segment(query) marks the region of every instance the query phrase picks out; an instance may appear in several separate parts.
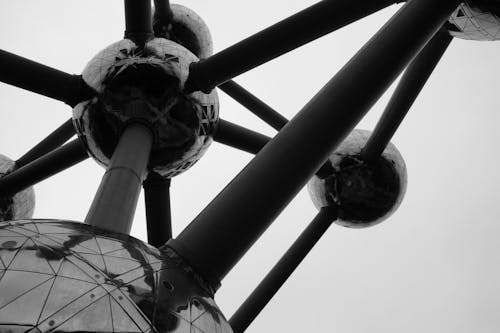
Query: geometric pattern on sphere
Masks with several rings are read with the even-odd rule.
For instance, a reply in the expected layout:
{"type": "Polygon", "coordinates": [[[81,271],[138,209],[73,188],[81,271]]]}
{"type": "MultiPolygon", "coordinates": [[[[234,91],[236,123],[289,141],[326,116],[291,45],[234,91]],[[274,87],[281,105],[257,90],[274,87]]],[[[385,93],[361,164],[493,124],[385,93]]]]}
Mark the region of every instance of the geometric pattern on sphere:
{"type": "Polygon", "coordinates": [[[167,249],[161,251],[132,237],[108,232],[77,222],[51,220],[24,220],[0,223],[0,332],[22,333],[63,332],[170,332],[200,333],[204,332],[231,333],[231,328],[213,300],[211,291],[205,287],[201,279],[173,252],[167,249]]]}
{"type": "Polygon", "coordinates": [[[491,41],[500,40],[500,18],[493,13],[476,8],[464,3],[462,3],[449,18],[449,22],[452,26],[448,25],[450,34],[455,37],[468,40],[485,41],[491,41]]]}

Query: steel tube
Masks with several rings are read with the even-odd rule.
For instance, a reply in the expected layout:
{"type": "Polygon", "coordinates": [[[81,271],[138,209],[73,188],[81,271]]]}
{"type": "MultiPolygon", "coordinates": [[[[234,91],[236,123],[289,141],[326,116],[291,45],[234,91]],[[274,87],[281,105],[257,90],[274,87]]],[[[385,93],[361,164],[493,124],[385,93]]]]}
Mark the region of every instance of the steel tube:
{"type": "Polygon", "coordinates": [[[143,184],[145,199],[148,243],[156,247],[159,247],[172,238],[171,214],[170,195],[169,191],[171,180],[160,176],[156,173],[150,172],[143,184]]]}
{"type": "Polygon", "coordinates": [[[29,187],[88,158],[87,152],[83,147],[78,138],[52,151],[0,178],[0,195],[12,195],[29,187]]]}
{"type": "Polygon", "coordinates": [[[373,13],[399,1],[393,0],[373,0],[362,2],[347,0],[331,0],[327,1],[321,1],[230,47],[200,62],[192,64],[188,85],[191,90],[200,90],[208,93],[215,87],[245,72],[292,50],[373,13]]]}
{"type": "Polygon", "coordinates": [[[218,87],[220,89],[241,104],[250,111],[269,125],[278,131],[287,124],[288,120],[272,108],[235,82],[231,80],[224,83],[218,87]]]}
{"type": "Polygon", "coordinates": [[[366,160],[372,160],[380,156],[390,141],[429,78],[447,49],[453,38],[446,30],[440,30],[411,63],[405,71],[402,78],[374,130],[361,153],[362,158],[366,160]]]}
{"type": "Polygon", "coordinates": [[[124,131],[116,147],[110,162],[102,179],[100,185],[85,219],[85,223],[104,229],[111,231],[129,235],[134,215],[141,186],[146,174],[146,169],[153,141],[153,136],[150,130],[142,124],[131,124],[124,131]]]}
{"type": "Polygon", "coordinates": [[[15,164],[16,168],[19,168],[29,163],[42,156],[59,147],[63,144],[73,136],[75,135],[75,129],[73,125],[72,119],[69,119],[44,139],[38,144],[17,160],[15,164]]]}
{"type": "Polygon", "coordinates": [[[229,320],[230,325],[235,333],[243,333],[288,279],[334,221],[336,218],[336,213],[334,209],[325,207],[321,209],[317,215],[272,269],[264,278],[229,320]]]}
{"type": "Polygon", "coordinates": [[[352,129],[384,92],[404,68],[436,32],[459,4],[458,0],[413,0],[406,3],[394,16],[313,98],[262,150],[235,178],[181,233],[176,239],[166,243],[188,260],[215,287],[260,236],[352,129]]]}
{"type": "Polygon", "coordinates": [[[73,107],[80,102],[89,98],[96,93],[85,83],[80,75],[72,75],[16,55],[0,49],[0,81],[47,97],[62,101],[73,107]]]}
{"type": "Polygon", "coordinates": [[[157,37],[165,30],[168,28],[168,24],[171,22],[173,14],[171,9],[169,0],[154,0],[155,8],[153,19],[153,29],[157,37]]]}
{"type": "Polygon", "coordinates": [[[150,0],[124,0],[125,14],[125,38],[130,39],[140,45],[144,45],[149,39],[153,38],[151,4],[150,0]]]}
{"type": "Polygon", "coordinates": [[[221,143],[252,154],[257,154],[271,139],[271,138],[227,121],[220,119],[217,129],[214,135],[214,141],[221,143]]]}

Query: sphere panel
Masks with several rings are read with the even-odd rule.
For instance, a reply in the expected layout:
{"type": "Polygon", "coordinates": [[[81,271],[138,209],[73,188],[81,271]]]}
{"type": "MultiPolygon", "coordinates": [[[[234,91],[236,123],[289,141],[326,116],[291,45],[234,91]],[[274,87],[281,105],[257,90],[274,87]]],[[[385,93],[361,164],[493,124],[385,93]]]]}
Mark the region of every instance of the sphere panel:
{"type": "Polygon", "coordinates": [[[449,24],[447,25],[451,35],[455,37],[468,40],[487,41],[500,40],[500,18],[494,12],[490,12],[487,7],[481,8],[465,3],[462,3],[449,18],[449,24]]]}
{"type": "MultiPolygon", "coordinates": [[[[13,196],[9,197],[0,197],[0,221],[19,219],[28,219],[33,216],[35,205],[35,194],[32,186],[26,189],[17,193],[13,196]]],[[[7,157],[0,154],[0,178],[4,175],[12,171],[15,167],[15,162],[7,157]]]]}
{"type": "Polygon", "coordinates": [[[66,221],[44,220],[26,220],[0,223],[0,332],[86,332],[212,332],[231,333],[231,328],[213,300],[211,291],[203,282],[175,253],[168,249],[159,250],[131,237],[100,230],[85,224],[66,221]]]}

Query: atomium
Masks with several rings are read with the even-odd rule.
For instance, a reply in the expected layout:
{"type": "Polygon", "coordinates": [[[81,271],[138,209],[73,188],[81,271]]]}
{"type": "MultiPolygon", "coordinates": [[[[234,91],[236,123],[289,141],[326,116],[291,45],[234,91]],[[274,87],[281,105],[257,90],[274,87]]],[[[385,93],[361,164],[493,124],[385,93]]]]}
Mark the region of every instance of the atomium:
{"type": "Polygon", "coordinates": [[[0,172],[3,218],[14,220],[0,223],[0,331],[40,333],[51,332],[190,332],[243,333],[332,223],[353,228],[370,227],[388,218],[399,206],[406,191],[407,175],[404,160],[390,140],[451,41],[452,37],[479,40],[496,40],[500,31],[497,1],[477,1],[460,4],[458,0],[408,0],[394,17],[289,121],[231,79],[304,44],[400,1],[374,0],[363,4],[346,0],[322,1],[212,56],[212,38],[204,21],[188,8],[161,0],[155,0],[154,16],[148,0],[125,0],[125,38],[111,45],[92,58],[81,75],[71,75],[0,50],[0,81],[65,102],[73,108],[71,134],[78,134],[78,139],[64,145],[69,137],[53,133],[41,153],[19,168],[8,159],[0,172]],[[312,200],[319,211],[310,224],[229,321],[213,301],[221,282],[308,181],[312,200]],[[201,158],[213,140],[257,155],[174,239],[170,222],[170,179],[188,169],[201,158]],[[61,220],[30,220],[33,208],[33,193],[30,186],[88,157],[87,154],[107,169],[83,223],[61,220]],[[220,119],[217,86],[280,132],[273,139],[220,119]],[[355,130],[355,126],[403,71],[401,80],[374,132],[355,130]],[[144,185],[149,244],[128,236],[141,188],[144,185]]]}

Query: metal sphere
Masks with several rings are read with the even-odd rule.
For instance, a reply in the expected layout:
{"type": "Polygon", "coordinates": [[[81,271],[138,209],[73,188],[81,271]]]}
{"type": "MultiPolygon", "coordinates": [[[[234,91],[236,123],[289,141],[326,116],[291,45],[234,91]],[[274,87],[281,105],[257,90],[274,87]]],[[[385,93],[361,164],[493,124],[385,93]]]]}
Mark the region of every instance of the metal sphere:
{"type": "Polygon", "coordinates": [[[201,17],[194,11],[184,6],[177,4],[170,4],[172,15],[169,19],[170,23],[168,27],[154,24],[155,31],[156,35],[173,41],[184,46],[199,58],[202,59],[209,57],[213,52],[213,44],[211,34],[208,27],[201,17]]]}
{"type": "Polygon", "coordinates": [[[232,333],[231,328],[213,300],[212,293],[195,273],[171,250],[160,251],[132,237],[99,230],[88,225],[69,221],[43,220],[25,220],[0,223],[0,332],[31,332],[35,333],[64,332],[140,332],[157,333],[169,332],[184,333],[203,332],[232,333]]]}
{"type": "Polygon", "coordinates": [[[318,209],[333,206],[337,208],[338,219],[336,223],[343,226],[353,228],[362,228],[372,226],[381,222],[390,216],[398,207],[402,201],[406,190],[407,180],[406,166],[401,155],[394,145],[390,143],[379,158],[372,162],[365,162],[360,157],[360,153],[372,132],[364,130],[354,130],[328,159],[332,167],[331,174],[322,177],[314,176],[308,184],[308,189],[313,202],[318,209]]]}
{"type": "MultiPolygon", "coordinates": [[[[30,219],[33,215],[35,204],[35,194],[32,186],[12,196],[6,197],[0,197],[0,221],[23,219],[30,219]]],[[[4,175],[12,171],[15,166],[15,162],[7,157],[0,154],[0,178],[4,175]]]]}
{"type": "Polygon", "coordinates": [[[78,133],[90,155],[102,165],[107,166],[121,133],[125,126],[132,122],[140,122],[148,126],[154,134],[154,142],[148,168],[164,177],[172,177],[184,171],[200,159],[210,144],[219,118],[219,106],[217,94],[215,90],[208,94],[197,92],[185,93],[184,88],[189,72],[190,63],[198,61],[197,57],[184,47],[174,42],[160,38],[156,38],[146,43],[144,47],[139,47],[130,40],[123,40],[113,44],[97,54],[87,65],[82,75],[86,83],[98,93],[97,97],[79,104],[73,109],[73,120],[78,133]]]}
{"type": "Polygon", "coordinates": [[[489,41],[500,40],[500,4],[498,1],[486,0],[478,0],[473,2],[461,4],[450,17],[447,25],[446,25],[451,35],[455,37],[468,40],[485,41],[489,41]]]}

